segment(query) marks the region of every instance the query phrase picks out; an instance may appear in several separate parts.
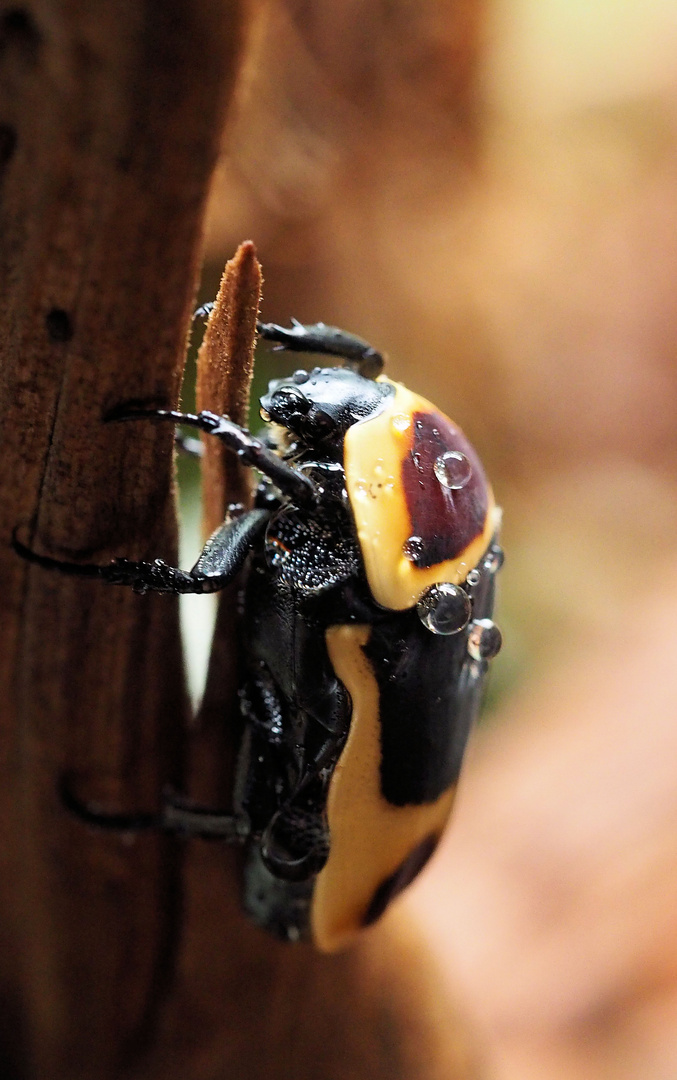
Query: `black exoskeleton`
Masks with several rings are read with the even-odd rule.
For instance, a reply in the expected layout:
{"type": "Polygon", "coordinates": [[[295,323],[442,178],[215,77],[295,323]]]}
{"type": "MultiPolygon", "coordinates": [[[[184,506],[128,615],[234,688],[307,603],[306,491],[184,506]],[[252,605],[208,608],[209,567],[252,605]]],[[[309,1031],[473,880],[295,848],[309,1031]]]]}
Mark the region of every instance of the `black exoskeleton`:
{"type": "MultiPolygon", "coordinates": [[[[78,799],[73,778],[63,778],[64,805],[90,824],[108,829],[150,829],[247,844],[244,903],[257,923],[291,941],[312,934],[322,947],[333,948],[349,925],[357,928],[372,921],[418,870],[434,848],[449,812],[468,732],[477,713],[489,660],[500,648],[500,633],[491,620],[496,574],[501,562],[497,514],[481,462],[461,431],[428,402],[380,375],[384,357],[361,339],[322,323],[306,326],[294,321],[291,328],[260,322],[258,332],[281,348],[342,358],[344,365],[303,370],[271,381],[260,403],[267,434],[259,439],[225,416],[122,405],[105,417],[106,422],[153,421],[187,425],[217,439],[260,475],[251,509],[233,508],[205,545],[194,567],[186,572],[159,559],[149,562],[119,558],[106,565],[70,563],[30,549],[15,532],[13,544],[18,555],[38,566],[147,592],[210,593],[226,587],[247,564],[240,629],[244,674],[239,688],[242,723],[231,811],[213,811],[174,794],[166,795],[159,813],[106,813],[78,799]],[[348,867],[352,856],[368,886],[363,897],[357,874],[332,871],[332,866],[348,867]],[[360,735],[363,758],[346,765],[355,741],[349,731],[360,735]],[[349,788],[350,796],[328,830],[333,808],[349,788]],[[396,841],[382,843],[394,820],[396,841]],[[347,876],[351,890],[341,907],[347,876]],[[405,583],[418,574],[416,591],[405,583]]],[[[184,436],[178,444],[195,452],[196,441],[184,436]]]]}
{"type": "Polygon", "coordinates": [[[107,565],[69,563],[31,550],[14,534],[13,547],[25,560],[45,568],[133,588],[136,592],[207,593],[218,591],[232,581],[252,555],[245,600],[244,645],[248,676],[240,694],[246,729],[240,755],[234,813],[223,814],[195,806],[184,798],[168,795],[160,814],[104,814],[83,805],[66,785],[63,795],[68,806],[91,823],[102,827],[132,829],[152,828],[234,841],[259,838],[263,863],[279,878],[303,881],[320,869],[327,857],[327,841],[323,810],[328,778],[347,733],[351,702],[329,663],[323,632],[329,623],[374,618],[376,609],[365,580],[348,506],[341,460],[345,429],[369,413],[391,389],[373,380],[384,362],[380,354],[359,338],[323,324],[305,327],[295,321],[291,330],[269,323],[258,325],[260,335],[283,348],[342,356],[349,367],[296,372],[291,378],[273,380],[261,401],[262,416],[287,429],[290,442],[277,452],[226,417],[204,411],[194,415],[173,410],[120,407],[107,415],[106,421],[169,421],[190,426],[218,438],[245,463],[262,473],[253,508],[230,517],[211,535],[194,567],[187,572],[157,559],[149,563],[119,558],[107,565]]]}

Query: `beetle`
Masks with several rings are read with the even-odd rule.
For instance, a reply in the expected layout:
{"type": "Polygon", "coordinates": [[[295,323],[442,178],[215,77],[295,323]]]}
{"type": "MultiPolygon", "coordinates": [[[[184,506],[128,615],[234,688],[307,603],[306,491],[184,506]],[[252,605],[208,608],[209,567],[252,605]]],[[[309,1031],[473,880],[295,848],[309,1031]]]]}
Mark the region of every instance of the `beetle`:
{"type": "Polygon", "coordinates": [[[363,926],[373,923],[430,858],[449,816],[469,729],[477,715],[489,661],[499,650],[502,636],[492,620],[496,573],[503,560],[498,538],[500,514],[479,458],[461,430],[429,402],[382,374],[383,356],[361,338],[321,323],[309,326],[293,321],[291,328],[260,322],[259,334],[284,349],[332,356],[343,362],[272,380],[259,404],[267,433],[259,439],[223,415],[120,407],[108,419],[166,421],[188,425],[217,438],[260,474],[252,509],[232,508],[189,572],[156,560],[136,563],[121,557],[106,565],[68,563],[31,550],[14,537],[17,553],[40,566],[134,588],[137,592],[206,593],[220,590],[248,564],[242,609],[244,674],[239,692],[242,724],[231,813],[215,812],[169,794],[159,815],[104,814],[80,802],[67,786],[63,795],[70,808],[92,824],[119,829],[152,828],[246,844],[243,907],[257,923],[290,942],[309,938],[324,952],[342,948],[363,926]]]}

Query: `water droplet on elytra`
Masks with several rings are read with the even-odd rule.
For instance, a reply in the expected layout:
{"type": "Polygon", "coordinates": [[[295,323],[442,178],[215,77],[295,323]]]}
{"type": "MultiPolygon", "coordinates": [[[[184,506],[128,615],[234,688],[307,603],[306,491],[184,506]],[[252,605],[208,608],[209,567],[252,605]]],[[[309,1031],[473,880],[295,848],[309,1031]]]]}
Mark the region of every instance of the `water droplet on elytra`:
{"type": "Polygon", "coordinates": [[[396,434],[405,434],[411,428],[411,417],[408,415],[403,413],[399,413],[392,416],[391,421],[391,425],[396,434]]]}
{"type": "Polygon", "coordinates": [[[439,583],[431,586],[422,594],[417,605],[417,613],[424,626],[434,634],[447,636],[459,633],[467,625],[472,609],[471,600],[465,591],[459,586],[449,583],[439,583]]]}
{"type": "Polygon", "coordinates": [[[435,475],[442,486],[450,490],[459,490],[466,486],[472,475],[472,467],[467,457],[459,451],[447,451],[436,459],[434,466],[435,475]]]}
{"type": "Polygon", "coordinates": [[[423,539],[418,536],[410,536],[405,542],[403,546],[403,554],[408,560],[413,562],[417,559],[424,553],[425,547],[423,539]]]}
{"type": "Polygon", "coordinates": [[[502,567],[504,560],[504,554],[502,549],[498,547],[492,547],[486,555],[483,565],[486,570],[491,574],[495,574],[502,567]]]}
{"type": "Polygon", "coordinates": [[[492,620],[486,619],[478,619],[471,624],[468,640],[468,653],[475,660],[480,661],[490,659],[499,653],[502,643],[502,636],[500,630],[492,620]]]}

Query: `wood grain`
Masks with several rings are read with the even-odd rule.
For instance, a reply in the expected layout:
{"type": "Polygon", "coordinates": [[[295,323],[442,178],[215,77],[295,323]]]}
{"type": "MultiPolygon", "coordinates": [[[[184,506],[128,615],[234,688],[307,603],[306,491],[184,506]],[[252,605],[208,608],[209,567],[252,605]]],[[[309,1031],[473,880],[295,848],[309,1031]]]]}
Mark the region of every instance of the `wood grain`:
{"type": "Polygon", "coordinates": [[[0,169],[0,460],[0,576],[3,613],[0,623],[0,816],[3,840],[0,858],[0,1003],[3,1076],[114,1077],[146,1041],[170,976],[180,915],[179,866],[172,842],[147,837],[132,843],[93,833],[65,813],[56,792],[62,771],[75,772],[82,795],[128,809],[152,805],[163,782],[179,782],[185,706],[176,601],[165,597],[142,597],[29,567],[9,547],[13,528],[38,550],[66,559],[105,562],[112,556],[177,558],[170,428],[103,424],[105,411],[123,400],[176,403],[199,262],[203,209],[236,67],[241,31],[240,5],[213,0],[77,3],[70,0],[37,0],[0,9],[0,169]]]}

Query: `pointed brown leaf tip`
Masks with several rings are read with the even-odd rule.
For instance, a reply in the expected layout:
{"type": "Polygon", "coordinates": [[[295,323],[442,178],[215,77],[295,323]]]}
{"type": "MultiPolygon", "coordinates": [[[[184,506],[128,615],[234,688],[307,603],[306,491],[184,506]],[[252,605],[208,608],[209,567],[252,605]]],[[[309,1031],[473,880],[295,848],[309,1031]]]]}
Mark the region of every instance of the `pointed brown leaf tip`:
{"type": "MultiPolygon", "coordinates": [[[[238,424],[246,424],[249,405],[249,391],[253,369],[257,319],[261,293],[262,276],[253,241],[244,241],[226,264],[214,306],[209,318],[198,357],[197,407],[228,415],[238,424]]],[[[233,457],[212,439],[205,442],[206,450],[203,460],[203,487],[205,503],[205,524],[210,532],[222,519],[228,502],[247,502],[249,495],[249,478],[233,457]]]]}
{"type": "Polygon", "coordinates": [[[257,255],[256,246],[252,240],[245,240],[239,246],[233,260],[235,262],[240,258],[246,256],[250,256],[256,259],[257,255]]]}
{"type": "Polygon", "coordinates": [[[238,249],[235,255],[226,265],[214,306],[209,319],[199,357],[198,380],[199,407],[222,413],[226,412],[238,423],[245,423],[253,360],[262,278],[254,244],[247,240],[238,249]]]}

